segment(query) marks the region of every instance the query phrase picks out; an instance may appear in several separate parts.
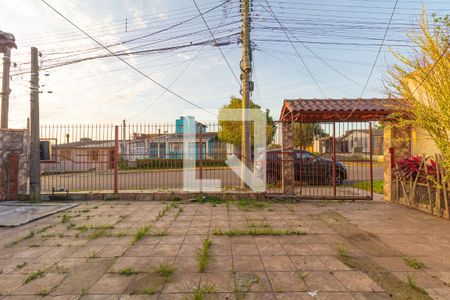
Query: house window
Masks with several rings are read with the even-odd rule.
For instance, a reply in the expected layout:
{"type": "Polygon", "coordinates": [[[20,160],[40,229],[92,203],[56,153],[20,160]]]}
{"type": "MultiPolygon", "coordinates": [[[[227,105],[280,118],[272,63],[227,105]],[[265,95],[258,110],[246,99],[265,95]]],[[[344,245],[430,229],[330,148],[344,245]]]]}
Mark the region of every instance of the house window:
{"type": "Polygon", "coordinates": [[[99,153],[97,149],[89,149],[88,152],[88,160],[91,161],[98,161],[99,157],[99,153]]]}
{"type": "Polygon", "coordinates": [[[61,149],[60,152],[60,159],[63,160],[72,160],[73,158],[73,150],[71,149],[61,149]]]}

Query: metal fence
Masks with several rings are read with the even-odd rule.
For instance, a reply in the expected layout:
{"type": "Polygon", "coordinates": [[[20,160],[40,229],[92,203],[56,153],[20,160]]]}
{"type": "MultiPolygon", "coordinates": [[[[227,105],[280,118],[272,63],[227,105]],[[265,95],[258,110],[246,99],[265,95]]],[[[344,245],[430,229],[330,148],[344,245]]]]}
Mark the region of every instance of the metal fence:
{"type": "MultiPolygon", "coordinates": [[[[216,123],[197,124],[196,128],[194,157],[186,157],[183,145],[183,124],[124,124],[119,125],[107,124],[85,125],[42,125],[40,134],[41,140],[50,142],[50,160],[41,162],[41,183],[43,192],[66,191],[183,191],[183,159],[195,160],[195,175],[197,179],[221,179],[223,191],[241,190],[241,180],[225,162],[230,156],[235,155],[241,160],[240,146],[221,142],[219,136],[220,126],[216,123]]],[[[353,123],[344,121],[343,123],[298,123],[294,125],[294,156],[295,194],[305,198],[371,198],[371,183],[373,178],[372,157],[374,153],[381,153],[382,141],[378,130],[373,130],[368,122],[353,123]]],[[[282,193],[282,171],[284,162],[281,147],[281,135],[280,124],[276,122],[267,132],[268,138],[266,161],[267,193],[282,193]]]]}
{"type": "MultiPolygon", "coordinates": [[[[373,199],[373,180],[383,180],[383,169],[381,161],[383,160],[383,133],[381,128],[372,128],[371,122],[341,122],[301,123],[295,122],[293,126],[293,143],[294,149],[287,149],[281,150],[282,138],[279,127],[273,144],[268,151],[267,158],[267,171],[268,191],[276,193],[282,193],[282,169],[287,157],[292,157],[294,169],[294,193],[299,197],[311,199],[373,199]]],[[[281,127],[282,123],[276,126],[281,127]]]]}
{"type": "Polygon", "coordinates": [[[187,157],[183,148],[183,126],[174,124],[124,124],[117,126],[111,124],[101,125],[47,125],[41,127],[41,140],[51,142],[51,152],[50,159],[41,163],[41,174],[42,190],[47,193],[56,190],[83,191],[177,191],[183,189],[183,159],[196,160],[196,174],[198,179],[221,179],[223,190],[230,190],[239,189],[241,185],[239,177],[226,165],[225,160],[233,154],[240,156],[238,147],[222,143],[218,139],[218,124],[202,124],[196,133],[195,157],[187,157]]]}

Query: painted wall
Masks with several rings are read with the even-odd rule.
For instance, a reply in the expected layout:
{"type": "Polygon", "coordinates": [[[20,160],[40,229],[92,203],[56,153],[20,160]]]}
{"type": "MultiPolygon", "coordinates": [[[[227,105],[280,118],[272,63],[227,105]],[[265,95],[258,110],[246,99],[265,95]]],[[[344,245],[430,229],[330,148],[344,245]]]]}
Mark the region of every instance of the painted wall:
{"type": "Polygon", "coordinates": [[[440,152],[437,146],[426,131],[421,128],[411,128],[411,155],[421,155],[425,154],[427,156],[433,156],[435,154],[440,152]]]}

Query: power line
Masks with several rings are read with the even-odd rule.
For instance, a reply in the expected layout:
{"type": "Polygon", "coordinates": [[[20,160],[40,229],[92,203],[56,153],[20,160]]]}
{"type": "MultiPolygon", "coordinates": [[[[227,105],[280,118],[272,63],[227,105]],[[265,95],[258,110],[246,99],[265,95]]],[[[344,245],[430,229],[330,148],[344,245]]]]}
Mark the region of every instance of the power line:
{"type": "MultiPolygon", "coordinates": [[[[294,35],[293,35],[296,40],[301,43],[304,48],[305,48],[311,53],[318,59],[327,66],[334,71],[346,79],[358,86],[362,87],[362,85],[343,73],[331,65],[321,57],[314,51],[306,45],[298,40],[296,36],[294,35]]],[[[268,10],[264,7],[266,10],[266,11],[268,10]]]]}
{"type": "Polygon", "coordinates": [[[162,88],[171,94],[184,101],[210,114],[214,114],[208,110],[193,102],[189,100],[174,92],[144,73],[138,69],[116,54],[97,40],[82,29],[66,17],[52,6],[44,0],[40,0],[56,13],[66,20],[68,22],[78,30],[84,34],[100,46],[116,57],[125,64],[135,71],[151,81],[158,86],[162,88]]]}
{"type": "Polygon", "coordinates": [[[322,93],[323,97],[326,97],[324,91],[322,90],[314,76],[306,64],[304,60],[293,43],[292,43],[291,39],[290,39],[285,27],[283,26],[274,12],[270,6],[267,0],[265,0],[266,3],[268,8],[269,8],[272,13],[273,16],[283,30],[284,33],[286,37],[294,49],[301,61],[307,71],[321,93],[322,93]]]}
{"type": "MultiPolygon", "coordinates": [[[[170,84],[169,87],[170,88],[175,84],[193,63],[195,59],[199,56],[203,49],[204,49],[205,45],[203,45],[196,53],[192,59],[190,61],[185,67],[170,84]]],[[[159,99],[161,97],[164,95],[165,91],[163,91],[157,98],[145,107],[131,117],[130,116],[129,120],[134,118],[142,113],[154,105],[159,99]]],[[[215,34],[220,26],[223,22],[225,20],[226,16],[224,16],[219,24],[216,28],[214,32],[214,34],[215,34]]]]}
{"type": "Polygon", "coordinates": [[[392,12],[388,23],[382,40],[378,51],[368,77],[362,91],[360,95],[360,99],[362,97],[367,87],[372,75],[374,70],[380,54],[382,49],[387,35],[389,30],[390,25],[392,21],[398,2],[398,0],[396,0],[396,1],[392,10],[392,12]]]}
{"type": "Polygon", "coordinates": [[[349,119],[355,111],[363,95],[367,88],[367,87],[377,63],[380,54],[384,44],[385,39],[388,33],[390,24],[391,24],[398,2],[398,0],[396,0],[396,1],[392,10],[392,12],[382,40],[378,51],[368,77],[361,93],[357,101],[352,110],[345,118],[341,118],[340,114],[336,114],[341,121],[345,121],[349,119]]]}
{"type": "Polygon", "coordinates": [[[240,82],[236,75],[235,74],[231,66],[223,52],[220,46],[217,42],[214,36],[214,34],[211,30],[207,22],[202,13],[195,0],[192,0],[197,10],[209,32],[214,41],[218,48],[228,67],[236,80],[236,81],[240,87],[240,82]]]}

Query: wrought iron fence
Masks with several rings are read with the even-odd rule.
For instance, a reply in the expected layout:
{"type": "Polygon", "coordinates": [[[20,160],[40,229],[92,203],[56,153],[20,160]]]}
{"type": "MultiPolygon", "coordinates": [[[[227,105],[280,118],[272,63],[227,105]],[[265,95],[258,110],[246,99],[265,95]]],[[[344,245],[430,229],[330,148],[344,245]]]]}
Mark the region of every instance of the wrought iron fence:
{"type": "MultiPolygon", "coordinates": [[[[183,124],[123,124],[118,126],[111,124],[73,125],[45,125],[41,127],[40,138],[50,142],[51,155],[49,160],[41,162],[41,183],[43,192],[66,191],[182,191],[185,178],[183,178],[183,159],[197,161],[193,167],[196,179],[221,179],[223,191],[241,190],[242,185],[239,176],[226,164],[226,160],[234,154],[241,160],[240,146],[223,142],[219,138],[220,126],[216,123],[196,123],[194,150],[188,158],[183,143],[183,124]]],[[[383,146],[379,130],[372,129],[369,122],[295,123],[293,127],[293,148],[282,150],[281,123],[275,122],[267,131],[268,139],[265,163],[268,193],[283,193],[283,173],[287,160],[283,154],[290,153],[290,162],[293,163],[294,193],[305,198],[339,199],[344,198],[371,198],[371,191],[373,175],[372,160],[373,154],[381,153],[383,146]]]]}

